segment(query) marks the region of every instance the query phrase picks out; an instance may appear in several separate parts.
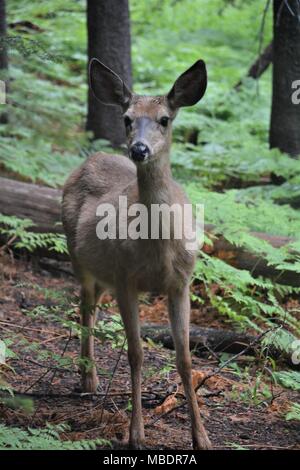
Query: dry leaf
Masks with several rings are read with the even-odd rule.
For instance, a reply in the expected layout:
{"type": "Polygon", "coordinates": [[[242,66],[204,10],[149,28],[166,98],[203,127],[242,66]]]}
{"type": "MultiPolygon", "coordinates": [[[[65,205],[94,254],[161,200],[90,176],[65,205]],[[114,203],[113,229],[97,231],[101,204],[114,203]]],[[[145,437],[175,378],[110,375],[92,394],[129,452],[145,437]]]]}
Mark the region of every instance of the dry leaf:
{"type": "Polygon", "coordinates": [[[169,395],[164,401],[162,405],[158,406],[154,409],[155,414],[163,414],[168,412],[172,410],[177,404],[177,400],[175,396],[176,395],[169,395]]]}
{"type": "Polygon", "coordinates": [[[194,389],[199,386],[199,385],[207,375],[207,373],[202,371],[192,370],[192,384],[194,389]]]}
{"type": "Polygon", "coordinates": [[[251,418],[247,415],[231,415],[233,416],[229,416],[229,419],[233,422],[240,423],[238,422],[244,423],[248,422],[250,419],[251,418]]]}

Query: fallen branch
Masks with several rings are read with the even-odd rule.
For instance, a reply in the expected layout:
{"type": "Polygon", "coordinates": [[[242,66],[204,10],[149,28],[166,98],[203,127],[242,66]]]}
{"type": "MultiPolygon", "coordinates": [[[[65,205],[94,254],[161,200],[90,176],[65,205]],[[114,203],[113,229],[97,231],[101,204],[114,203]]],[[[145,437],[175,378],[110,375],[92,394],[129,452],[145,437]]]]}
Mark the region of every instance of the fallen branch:
{"type": "MultiPolygon", "coordinates": [[[[280,326],[265,331],[258,336],[250,342],[248,346],[241,351],[235,355],[231,357],[220,366],[216,368],[211,372],[206,375],[199,383],[195,389],[195,393],[204,385],[207,380],[216,375],[222,370],[241,356],[250,351],[254,346],[258,344],[265,335],[280,328],[280,326]]],[[[185,396],[183,399],[184,401],[178,405],[174,407],[162,414],[151,422],[147,424],[147,428],[151,426],[157,422],[171,413],[185,406],[186,402],[185,396]]]]}
{"type": "MultiPolygon", "coordinates": [[[[238,354],[237,358],[247,350],[248,355],[255,356],[259,354],[265,355],[263,349],[253,348],[253,345],[257,345],[262,336],[255,336],[245,333],[241,333],[230,330],[206,328],[190,325],[190,349],[195,351],[196,354],[201,355],[204,353],[212,354],[218,352],[224,352],[232,354],[238,354]]],[[[141,326],[141,334],[143,339],[149,338],[156,343],[160,343],[165,347],[169,349],[174,349],[174,345],[171,331],[169,326],[154,325],[153,324],[141,326]]],[[[269,357],[277,359],[281,358],[291,366],[296,367],[291,362],[291,357],[284,351],[278,349],[271,345],[267,352],[269,357]]],[[[261,335],[265,336],[266,332],[261,335]]]]}
{"type": "MultiPolygon", "coordinates": [[[[263,51],[250,67],[248,71],[246,76],[255,79],[259,79],[264,72],[265,72],[272,62],[273,60],[273,42],[270,42],[263,51]]],[[[234,87],[235,90],[238,91],[240,90],[242,84],[242,80],[240,80],[234,87]]]]}
{"type": "MultiPolygon", "coordinates": [[[[245,346],[249,347],[249,344],[256,338],[246,333],[240,333],[230,330],[219,329],[200,327],[194,325],[190,327],[190,348],[197,351],[198,354],[209,352],[220,352],[237,353],[244,350],[245,346]]],[[[162,343],[165,348],[174,349],[174,345],[170,327],[167,325],[148,324],[141,327],[142,337],[145,339],[149,338],[156,343],[162,343]]],[[[250,350],[248,354],[254,354],[254,350],[250,350]]]]}
{"type": "Polygon", "coordinates": [[[270,329],[266,330],[254,339],[252,340],[248,346],[238,353],[232,356],[220,366],[210,373],[206,375],[203,379],[197,386],[194,391],[200,390],[198,389],[203,386],[206,381],[210,378],[216,375],[223,369],[236,360],[241,356],[244,355],[253,349],[254,345],[256,345],[260,343],[261,339],[269,333],[279,329],[282,327],[278,326],[277,327],[270,329]]]}

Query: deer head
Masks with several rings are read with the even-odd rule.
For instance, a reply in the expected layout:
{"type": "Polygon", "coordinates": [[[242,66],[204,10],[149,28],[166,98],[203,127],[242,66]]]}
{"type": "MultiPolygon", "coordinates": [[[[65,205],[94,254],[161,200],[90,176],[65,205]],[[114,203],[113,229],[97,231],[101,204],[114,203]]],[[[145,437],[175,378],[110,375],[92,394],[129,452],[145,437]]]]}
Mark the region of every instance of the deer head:
{"type": "Polygon", "coordinates": [[[207,75],[204,61],[199,60],[181,75],[177,79],[169,92],[162,96],[143,96],[132,93],[120,77],[97,59],[92,59],[89,67],[90,86],[98,100],[106,105],[118,106],[122,109],[127,138],[128,155],[138,166],[143,165],[168,155],[172,138],[172,123],[180,107],[194,106],[203,96],[207,85],[207,75]]]}

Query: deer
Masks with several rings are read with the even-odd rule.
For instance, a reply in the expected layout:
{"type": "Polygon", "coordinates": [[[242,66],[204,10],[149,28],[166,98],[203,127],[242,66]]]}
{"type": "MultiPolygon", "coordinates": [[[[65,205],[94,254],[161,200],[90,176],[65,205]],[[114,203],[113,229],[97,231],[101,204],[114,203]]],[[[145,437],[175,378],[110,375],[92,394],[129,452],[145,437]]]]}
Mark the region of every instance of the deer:
{"type": "Polygon", "coordinates": [[[98,300],[105,290],[111,290],[115,295],[126,333],[132,390],[132,412],[129,431],[129,448],[141,449],[145,440],[141,398],[141,373],[143,361],[143,351],[140,335],[138,295],[144,292],[158,292],[167,297],[169,318],[176,352],[176,366],[182,382],[190,414],[193,448],[197,450],[211,449],[211,443],[202,421],[192,380],[192,368],[189,341],[190,304],[189,287],[197,253],[196,249],[186,249],[185,238],[155,239],[122,239],[117,237],[113,239],[98,239],[97,234],[97,207],[101,204],[112,204],[118,213],[118,197],[127,197],[128,205],[139,203],[149,208],[152,204],[177,204],[181,207],[189,201],[184,191],[172,176],[170,161],[170,151],[172,140],[172,124],[180,108],[195,105],[204,95],[207,85],[207,75],[205,61],[199,60],[177,78],[167,95],[155,96],[139,95],[132,92],[118,75],[95,57],[89,64],[89,76],[90,86],[96,98],[105,105],[118,106],[123,116],[127,142],[128,156],[115,155],[99,152],[92,155],[77,169],[72,173],[64,185],[62,207],[62,219],[74,272],[81,286],[80,306],[81,324],[88,333],[82,334],[81,345],[81,358],[93,366],[81,366],[81,382],[83,391],[95,394],[98,384],[94,351],[94,330],[98,300]]]}

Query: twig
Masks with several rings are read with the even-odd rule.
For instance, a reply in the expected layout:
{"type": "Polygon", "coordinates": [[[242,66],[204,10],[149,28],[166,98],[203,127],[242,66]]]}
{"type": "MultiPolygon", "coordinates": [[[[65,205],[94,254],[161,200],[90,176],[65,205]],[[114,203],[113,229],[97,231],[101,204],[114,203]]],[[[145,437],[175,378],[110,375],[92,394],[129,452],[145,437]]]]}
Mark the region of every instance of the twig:
{"type": "Polygon", "coordinates": [[[13,235],[4,245],[0,247],[0,254],[10,247],[13,244],[17,237],[16,235],[13,235]]]}
{"type": "MultiPolygon", "coordinates": [[[[260,443],[254,444],[250,444],[244,443],[246,444],[238,444],[242,446],[240,447],[245,447],[245,448],[249,447],[256,448],[264,448],[278,450],[292,449],[295,448],[296,450],[296,444],[294,444],[287,446],[283,446],[268,444],[258,444],[260,443]]],[[[217,448],[224,449],[224,446],[220,445],[214,445],[214,448],[217,448]]],[[[232,450],[232,446],[227,446],[230,447],[232,450]]]]}
{"type": "MultiPolygon", "coordinates": [[[[70,328],[69,332],[69,336],[67,340],[63,350],[60,357],[62,358],[64,355],[72,338],[72,329],[70,328]]],[[[47,392],[48,392],[57,373],[57,370],[54,370],[54,371],[51,378],[47,388],[47,392]]],[[[41,405],[40,402],[35,410],[31,420],[31,424],[33,423],[36,416],[40,408],[41,405]]],[[[50,369],[48,369],[41,377],[38,381],[46,375],[52,370],[50,369]]],[[[31,386],[30,388],[25,391],[27,391],[31,388],[33,387],[31,386]]]]}
{"type": "Polygon", "coordinates": [[[260,341],[264,336],[272,331],[274,331],[277,329],[281,328],[281,326],[278,326],[274,328],[271,328],[263,332],[252,341],[249,344],[246,348],[230,358],[217,368],[205,377],[202,380],[197,386],[195,390],[197,393],[197,391],[208,379],[217,374],[229,364],[231,363],[238,358],[243,355],[256,344],[260,342],[260,341]]]}
{"type": "Polygon", "coordinates": [[[65,334],[61,334],[63,335],[54,336],[56,337],[49,338],[39,343],[41,345],[43,345],[49,342],[55,341],[55,340],[67,337],[67,335],[65,334]]]}
{"type": "Polygon", "coordinates": [[[26,358],[22,360],[25,362],[27,362],[37,366],[41,368],[45,368],[49,371],[51,370],[55,370],[59,372],[68,373],[73,373],[73,371],[69,369],[56,366],[51,366],[42,364],[31,359],[28,359],[26,358]]]}
{"type": "Polygon", "coordinates": [[[51,370],[51,368],[48,368],[43,374],[28,387],[26,388],[24,392],[25,394],[31,389],[45,377],[51,370]]]}
{"type": "MultiPolygon", "coordinates": [[[[261,58],[263,42],[264,31],[265,27],[265,23],[267,14],[271,1],[272,0],[267,0],[267,1],[264,8],[261,24],[259,34],[259,40],[258,57],[261,58]]],[[[257,93],[259,93],[259,80],[257,80],[257,93]]],[[[258,67],[260,70],[261,65],[260,62],[258,67]]]]}
{"type": "MultiPolygon", "coordinates": [[[[15,324],[11,322],[0,320],[0,326],[1,328],[1,324],[13,327],[13,328],[17,328],[22,329],[33,331],[41,333],[46,333],[57,334],[54,332],[50,332],[52,331],[42,329],[38,329],[26,326],[18,325],[15,324]]],[[[59,335],[58,332],[57,335],[59,335]]]]}
{"type": "Polygon", "coordinates": [[[284,2],[292,16],[296,16],[294,12],[290,6],[288,2],[288,0],[284,0],[284,2]]]}
{"type": "Polygon", "coordinates": [[[104,412],[104,408],[109,391],[115,374],[121,358],[126,342],[126,337],[125,335],[124,339],[120,352],[113,370],[108,386],[106,392],[104,396],[104,401],[103,399],[101,414],[100,419],[100,423],[102,423],[103,416],[104,412]]]}
{"type": "MultiPolygon", "coordinates": [[[[46,393],[24,392],[20,392],[14,391],[14,394],[20,396],[26,396],[35,398],[40,399],[68,399],[68,398],[73,399],[92,399],[96,397],[102,397],[106,396],[109,397],[126,396],[130,396],[132,392],[128,391],[113,392],[107,395],[107,393],[78,393],[74,392],[66,394],[46,393]]],[[[151,392],[143,392],[143,394],[154,394],[151,392]]]]}
{"type": "Polygon", "coordinates": [[[217,354],[214,350],[213,351],[207,343],[207,341],[205,341],[205,342],[201,344],[197,343],[194,348],[194,350],[197,350],[199,347],[199,345],[205,348],[210,353],[213,358],[217,360],[219,359],[217,354]]]}
{"type": "MultiPolygon", "coordinates": [[[[34,382],[27,388],[25,389],[25,393],[26,393],[31,389],[38,383],[50,372],[52,371],[55,366],[48,366],[47,370],[34,382]]],[[[61,359],[62,358],[70,341],[71,337],[70,335],[61,355],[61,359]]],[[[51,383],[54,379],[57,371],[55,370],[51,379],[50,383],[49,387],[51,384],[51,383]]],[[[71,333],[71,330],[70,331],[71,333]]]]}
{"type": "MultiPolygon", "coordinates": [[[[195,393],[202,387],[207,380],[217,374],[229,364],[238,358],[246,352],[256,344],[268,333],[282,327],[278,326],[267,330],[262,333],[252,341],[249,344],[246,348],[230,358],[226,361],[220,366],[204,377],[195,389],[195,393]]],[[[151,426],[161,419],[165,417],[174,411],[178,410],[186,405],[186,398],[184,398],[184,402],[169,410],[153,420],[152,422],[147,424],[147,427],[151,426]]]]}

